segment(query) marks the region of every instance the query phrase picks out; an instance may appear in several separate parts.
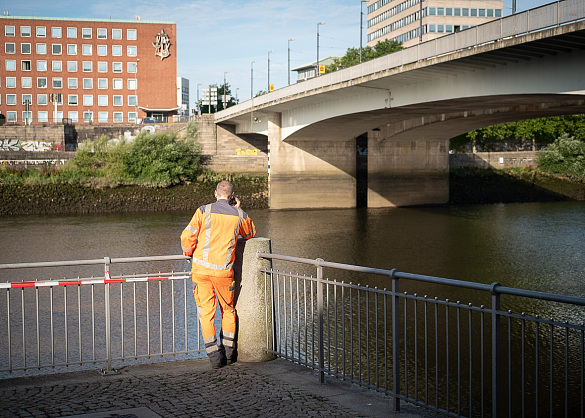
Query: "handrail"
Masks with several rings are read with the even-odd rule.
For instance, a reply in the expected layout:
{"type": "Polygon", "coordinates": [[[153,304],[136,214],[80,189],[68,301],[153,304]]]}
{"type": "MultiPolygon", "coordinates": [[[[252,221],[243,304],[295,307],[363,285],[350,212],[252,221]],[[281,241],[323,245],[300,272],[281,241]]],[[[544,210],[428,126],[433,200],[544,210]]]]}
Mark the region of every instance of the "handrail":
{"type": "Polygon", "coordinates": [[[171,255],[169,256],[149,256],[139,257],[117,258],[113,258],[105,257],[102,259],[74,260],[70,261],[57,261],[43,262],[21,263],[0,264],[0,269],[14,269],[27,268],[50,267],[66,266],[87,265],[113,264],[152,261],[183,260],[191,259],[190,257],[182,255],[171,255]]]}
{"type": "Polygon", "coordinates": [[[365,267],[325,261],[318,259],[309,259],[283,255],[258,252],[258,257],[306,264],[323,267],[329,267],[343,270],[387,276],[394,278],[411,280],[428,283],[459,287],[468,289],[485,291],[495,294],[507,295],[523,297],[527,297],[555,302],[573,304],[581,306],[585,306],[585,298],[548,293],[508,287],[502,286],[499,283],[487,284],[430,276],[401,272],[395,269],[391,270],[365,267]]]}

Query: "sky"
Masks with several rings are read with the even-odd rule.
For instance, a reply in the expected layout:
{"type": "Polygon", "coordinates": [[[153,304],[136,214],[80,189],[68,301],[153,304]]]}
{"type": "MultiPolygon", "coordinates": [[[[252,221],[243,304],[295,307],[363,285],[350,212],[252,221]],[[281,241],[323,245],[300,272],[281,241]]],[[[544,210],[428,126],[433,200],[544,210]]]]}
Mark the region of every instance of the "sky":
{"type": "MultiPolygon", "coordinates": [[[[318,22],[326,22],[319,26],[319,59],[331,56],[343,56],[348,48],[359,48],[361,2],[357,0],[299,0],[289,1],[267,0],[176,0],[167,2],[148,0],[93,0],[89,1],[71,0],[0,0],[2,11],[8,11],[11,16],[57,17],[105,19],[135,19],[138,15],[143,20],[176,22],[177,28],[177,39],[173,41],[177,57],[177,75],[189,79],[191,100],[190,107],[194,108],[198,91],[211,84],[222,85],[225,78],[232,92],[241,101],[249,100],[251,93],[252,66],[254,92],[268,89],[268,59],[270,56],[270,82],[276,89],[288,86],[288,52],[290,43],[290,68],[316,61],[318,22]]],[[[517,12],[547,4],[552,0],[516,0],[517,12]]],[[[366,3],[362,6],[364,14],[362,44],[366,47],[366,3]]],[[[512,13],[512,0],[504,0],[504,17],[512,13]]],[[[292,85],[296,80],[296,73],[291,71],[290,79],[292,85]]]]}

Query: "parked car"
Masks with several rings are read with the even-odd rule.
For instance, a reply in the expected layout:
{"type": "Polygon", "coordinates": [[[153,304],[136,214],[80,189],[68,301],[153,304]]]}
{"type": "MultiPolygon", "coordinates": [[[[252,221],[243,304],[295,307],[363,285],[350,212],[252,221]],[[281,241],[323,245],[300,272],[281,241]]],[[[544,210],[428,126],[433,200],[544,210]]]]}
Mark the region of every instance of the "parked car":
{"type": "Polygon", "coordinates": [[[143,117],[141,123],[144,124],[152,124],[156,123],[156,122],[155,118],[151,117],[145,117],[144,119],[143,117]]]}

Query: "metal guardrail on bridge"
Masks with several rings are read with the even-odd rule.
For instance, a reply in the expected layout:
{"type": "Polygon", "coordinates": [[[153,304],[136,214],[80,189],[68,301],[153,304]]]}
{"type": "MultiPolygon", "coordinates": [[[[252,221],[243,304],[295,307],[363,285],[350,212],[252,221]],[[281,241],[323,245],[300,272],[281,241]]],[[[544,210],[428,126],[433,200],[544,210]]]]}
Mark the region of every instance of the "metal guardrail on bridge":
{"type": "Polygon", "coordinates": [[[538,416],[542,415],[585,416],[585,299],[506,287],[497,283],[484,284],[322,261],[259,252],[258,257],[316,267],[316,277],[270,269],[265,271],[268,310],[272,312],[267,331],[273,338],[274,354],[320,371],[321,379],[328,374],[389,394],[395,398],[395,410],[399,411],[402,400],[451,416],[538,416]],[[391,290],[323,278],[325,267],[339,275],[344,274],[374,283],[390,286],[391,290]],[[448,298],[427,296],[431,292],[448,294],[448,298]],[[502,297],[510,300],[510,310],[502,307],[502,297]],[[475,303],[459,302],[462,297],[475,303]],[[552,314],[565,317],[553,320],[552,314]]]}

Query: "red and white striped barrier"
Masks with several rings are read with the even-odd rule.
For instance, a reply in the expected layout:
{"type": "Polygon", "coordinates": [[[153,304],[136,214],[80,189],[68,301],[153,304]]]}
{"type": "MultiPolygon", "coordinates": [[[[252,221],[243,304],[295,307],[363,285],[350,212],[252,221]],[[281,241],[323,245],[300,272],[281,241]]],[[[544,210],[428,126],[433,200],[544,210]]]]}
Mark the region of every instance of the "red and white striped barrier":
{"type": "Polygon", "coordinates": [[[152,281],[172,280],[181,279],[189,279],[193,276],[187,275],[160,277],[143,277],[121,278],[117,278],[111,279],[108,273],[107,278],[98,278],[75,280],[59,280],[61,281],[53,280],[45,281],[23,282],[0,283],[0,289],[22,288],[29,287],[48,287],[55,286],[78,285],[100,284],[113,283],[147,282],[152,281]]]}

